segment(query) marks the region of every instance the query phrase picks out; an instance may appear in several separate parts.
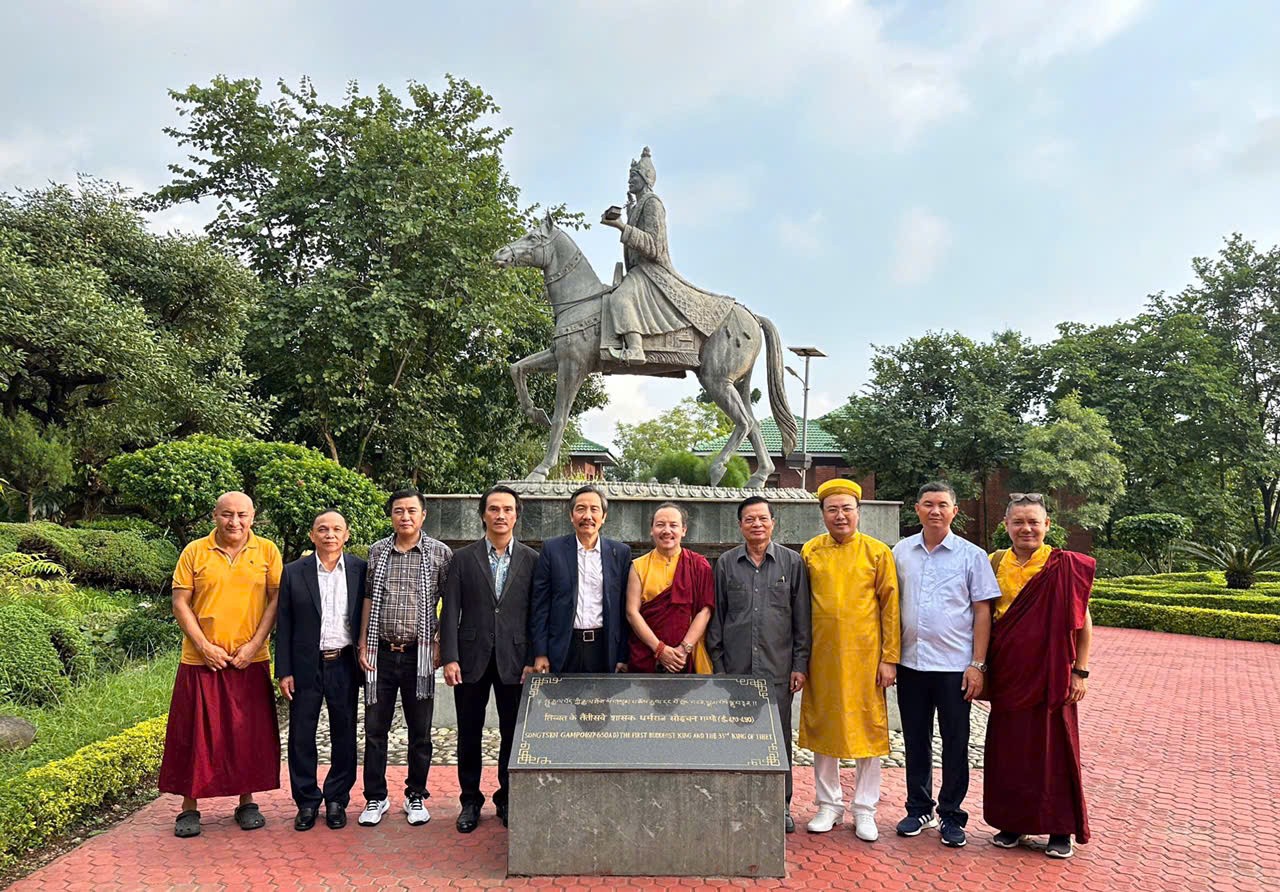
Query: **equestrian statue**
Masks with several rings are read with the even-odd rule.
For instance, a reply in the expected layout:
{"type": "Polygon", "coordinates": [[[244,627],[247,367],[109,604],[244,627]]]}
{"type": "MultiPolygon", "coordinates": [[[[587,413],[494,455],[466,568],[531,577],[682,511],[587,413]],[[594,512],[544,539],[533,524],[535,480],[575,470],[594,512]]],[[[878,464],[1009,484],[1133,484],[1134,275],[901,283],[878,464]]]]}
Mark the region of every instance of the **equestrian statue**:
{"type": "Polygon", "coordinates": [[[758,465],[745,487],[762,488],[774,467],[751,409],[751,375],[763,343],[766,350],[769,400],[786,456],[796,448],[797,428],[785,394],[782,346],[776,327],[731,298],[694,287],[675,270],[668,250],[665,206],[653,190],[657,175],[648,146],[638,160],[631,162],[625,223],[620,208],[609,207],[600,222],[620,231],[625,261],[616,267],[613,285],[605,287],[568,233],[556,226],[550,215],[526,235],[497,251],[493,260],[498,267],[531,267],[541,269],[555,322],[553,346],[511,364],[511,372],[522,412],[550,430],[547,453],[526,480],[541,481],[556,467],[571,407],[582,383],[592,373],[679,377],[692,370],[706,393],[734,423],[734,431],[709,467],[709,483],[716,486],[743,438],[749,438],[758,465]],[[550,418],[531,401],[526,382],[527,374],[554,371],[557,380],[554,412],[550,418]]]}

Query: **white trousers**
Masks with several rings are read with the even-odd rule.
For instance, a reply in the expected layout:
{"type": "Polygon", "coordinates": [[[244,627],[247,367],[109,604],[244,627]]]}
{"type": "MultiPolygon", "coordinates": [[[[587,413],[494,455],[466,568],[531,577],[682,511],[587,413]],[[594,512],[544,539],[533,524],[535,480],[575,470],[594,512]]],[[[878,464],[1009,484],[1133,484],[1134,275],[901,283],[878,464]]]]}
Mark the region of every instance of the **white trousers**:
{"type": "MultiPolygon", "coordinates": [[[[855,762],[855,781],[852,811],[855,815],[862,814],[874,816],[880,795],[881,779],[881,761],[879,757],[859,758],[855,762]]],[[[832,808],[844,815],[844,799],[839,770],[839,760],[833,757],[814,753],[814,763],[816,805],[832,808]]]]}

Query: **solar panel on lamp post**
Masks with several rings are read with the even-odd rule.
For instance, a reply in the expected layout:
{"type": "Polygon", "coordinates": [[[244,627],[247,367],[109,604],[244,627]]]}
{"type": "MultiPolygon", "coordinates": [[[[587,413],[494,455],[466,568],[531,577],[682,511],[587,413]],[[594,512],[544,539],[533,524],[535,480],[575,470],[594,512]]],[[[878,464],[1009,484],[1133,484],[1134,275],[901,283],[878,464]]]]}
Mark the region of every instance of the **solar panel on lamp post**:
{"type": "Polygon", "coordinates": [[[788,366],[785,370],[803,383],[803,406],[801,438],[801,489],[807,489],[807,473],[810,461],[807,449],[808,409],[810,359],[824,357],[828,355],[816,347],[808,346],[792,346],[787,349],[805,360],[803,378],[788,366]]]}

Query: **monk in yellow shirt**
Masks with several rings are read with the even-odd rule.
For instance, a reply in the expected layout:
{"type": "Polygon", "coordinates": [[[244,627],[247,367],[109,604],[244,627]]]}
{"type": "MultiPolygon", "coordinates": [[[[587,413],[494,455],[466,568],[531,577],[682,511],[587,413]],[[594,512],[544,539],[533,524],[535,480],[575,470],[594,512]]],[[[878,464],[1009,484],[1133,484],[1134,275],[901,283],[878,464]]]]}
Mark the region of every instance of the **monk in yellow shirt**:
{"type": "Polygon", "coordinates": [[[158,786],[159,791],[183,795],[183,805],[174,828],[179,838],[200,834],[199,798],[238,795],[235,821],[244,830],[258,829],[265,822],[251,794],[279,788],[280,750],[267,638],[275,622],[282,561],[277,545],[253,535],[254,506],[247,494],[230,491],[219,498],[213,512],[214,532],[185,546],[173,575],[173,612],[184,634],[182,655],[173,692],[158,786]]]}
{"type": "Polygon", "coordinates": [[[889,754],[889,735],[885,688],[894,685],[900,646],[899,594],[896,569],[889,546],[858,531],[860,486],[844,478],[823,482],[817,492],[827,533],[809,540],[801,551],[809,574],[812,602],[812,645],[808,678],[801,708],[799,746],[813,751],[817,813],[808,825],[809,832],[827,832],[843,820],[844,804],[838,759],[856,759],[856,777],[852,809],[857,837],[870,842],[879,837],[874,817],[880,794],[881,756],[889,754]]]}

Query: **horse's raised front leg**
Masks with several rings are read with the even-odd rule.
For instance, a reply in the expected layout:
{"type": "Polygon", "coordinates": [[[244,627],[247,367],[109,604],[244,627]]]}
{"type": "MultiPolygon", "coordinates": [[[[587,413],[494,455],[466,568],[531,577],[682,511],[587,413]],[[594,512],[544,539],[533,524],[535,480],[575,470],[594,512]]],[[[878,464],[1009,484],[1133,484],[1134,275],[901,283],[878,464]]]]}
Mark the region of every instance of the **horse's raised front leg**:
{"type": "Polygon", "coordinates": [[[510,366],[510,373],[514,382],[520,408],[523,414],[533,422],[547,428],[551,428],[551,421],[546,412],[534,405],[528,391],[526,378],[529,374],[541,372],[547,373],[556,371],[556,356],[554,349],[548,348],[517,361],[510,366]]]}
{"type": "Polygon", "coordinates": [[[544,481],[549,472],[558,465],[563,436],[569,419],[571,409],[578,392],[587,374],[587,367],[575,359],[566,357],[560,361],[556,374],[557,379],[555,405],[550,427],[547,452],[543,460],[526,479],[532,481],[544,481]]]}

